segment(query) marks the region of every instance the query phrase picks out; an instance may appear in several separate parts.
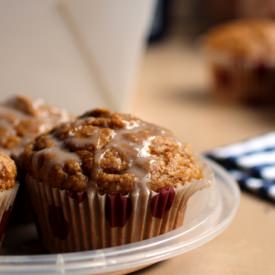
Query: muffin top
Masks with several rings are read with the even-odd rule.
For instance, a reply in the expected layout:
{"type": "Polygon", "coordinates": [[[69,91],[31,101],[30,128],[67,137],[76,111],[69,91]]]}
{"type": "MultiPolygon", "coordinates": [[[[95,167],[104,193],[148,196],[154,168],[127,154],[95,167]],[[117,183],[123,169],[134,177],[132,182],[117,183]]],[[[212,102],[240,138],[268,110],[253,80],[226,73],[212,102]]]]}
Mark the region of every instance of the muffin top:
{"type": "Polygon", "coordinates": [[[189,146],[181,144],[168,130],[143,121],[131,115],[111,112],[103,109],[95,109],[84,114],[74,121],[65,123],[46,134],[40,136],[27,146],[22,156],[22,160],[28,175],[35,179],[51,186],[73,191],[82,191],[93,188],[101,193],[127,193],[139,189],[149,188],[152,190],[157,191],[164,187],[180,185],[202,177],[202,170],[190,151],[189,146]]]}
{"type": "Polygon", "coordinates": [[[16,167],[14,161],[7,155],[3,153],[0,153],[0,191],[8,190],[9,189],[13,187],[14,187],[16,179],[16,167]]]}
{"type": "Polygon", "coordinates": [[[275,22],[270,19],[247,19],[245,20],[241,20],[230,22],[226,24],[215,27],[205,36],[204,42],[205,48],[215,55],[221,54],[236,58],[235,61],[243,60],[247,61],[247,59],[257,62],[269,62],[274,64],[275,60],[275,22]]]}
{"type": "Polygon", "coordinates": [[[69,118],[68,114],[64,111],[51,106],[47,105],[41,100],[32,101],[28,98],[23,96],[16,96],[6,101],[7,102],[0,103],[0,151],[4,152],[9,155],[17,159],[18,156],[22,151],[25,145],[38,135],[51,129],[61,122],[67,121],[69,118]]]}

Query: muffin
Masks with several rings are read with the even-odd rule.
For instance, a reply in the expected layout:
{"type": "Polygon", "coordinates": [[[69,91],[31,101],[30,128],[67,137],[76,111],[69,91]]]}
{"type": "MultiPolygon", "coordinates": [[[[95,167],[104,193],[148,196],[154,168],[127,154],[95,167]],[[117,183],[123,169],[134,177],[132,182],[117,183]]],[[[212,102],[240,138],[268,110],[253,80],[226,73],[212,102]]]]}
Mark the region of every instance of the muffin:
{"type": "Polygon", "coordinates": [[[79,117],[73,122],[65,123],[46,134],[40,136],[26,147],[22,156],[22,161],[26,171],[26,183],[37,218],[39,231],[45,246],[50,252],[64,252],[86,250],[109,247],[138,241],[153,237],[177,228],[183,224],[185,210],[189,197],[198,190],[209,185],[213,177],[192,154],[189,146],[179,142],[170,131],[146,122],[131,115],[116,113],[101,109],[94,109],[79,117]]]}
{"type": "Polygon", "coordinates": [[[47,105],[41,100],[37,100],[33,101],[25,96],[15,96],[0,104],[0,152],[3,152],[15,160],[18,172],[18,179],[20,182],[20,187],[18,199],[16,200],[14,213],[12,216],[12,222],[17,223],[26,222],[32,220],[31,212],[28,206],[28,201],[25,195],[23,178],[21,166],[19,162],[19,157],[25,146],[27,144],[39,135],[50,130],[55,126],[70,119],[70,116],[64,111],[52,106],[47,105]]]}
{"type": "Polygon", "coordinates": [[[23,150],[24,146],[37,136],[52,129],[55,126],[61,123],[69,120],[69,115],[64,111],[52,106],[47,105],[41,100],[32,101],[28,98],[24,96],[15,96],[0,104],[0,150],[11,156],[18,161],[18,157],[23,150]]]}
{"type": "Polygon", "coordinates": [[[270,19],[259,19],[257,20],[248,19],[231,22],[214,28],[205,36],[204,43],[204,48],[207,60],[210,66],[214,90],[222,97],[246,103],[275,103],[275,95],[274,91],[275,83],[275,22],[270,19]]]}
{"type": "Polygon", "coordinates": [[[16,182],[16,176],[17,172],[15,164],[13,160],[7,155],[3,153],[0,153],[0,245],[1,245],[5,231],[8,220],[18,188],[18,184],[16,182]]]}

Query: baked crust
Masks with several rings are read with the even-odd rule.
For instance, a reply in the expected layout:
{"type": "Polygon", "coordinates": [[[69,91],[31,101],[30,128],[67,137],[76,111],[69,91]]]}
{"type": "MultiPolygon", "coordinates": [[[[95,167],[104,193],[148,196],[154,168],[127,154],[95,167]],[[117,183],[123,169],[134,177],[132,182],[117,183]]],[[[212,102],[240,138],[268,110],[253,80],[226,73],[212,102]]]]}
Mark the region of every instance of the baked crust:
{"type": "Polygon", "coordinates": [[[47,134],[41,135],[25,148],[22,158],[23,163],[28,175],[53,187],[74,191],[83,191],[93,187],[101,193],[130,193],[136,188],[140,189],[148,187],[156,192],[164,187],[173,186],[180,184],[184,184],[193,180],[202,178],[202,171],[197,161],[192,154],[188,146],[181,144],[168,130],[143,121],[131,115],[112,112],[104,109],[95,109],[84,114],[74,121],[62,124],[47,134]]]}

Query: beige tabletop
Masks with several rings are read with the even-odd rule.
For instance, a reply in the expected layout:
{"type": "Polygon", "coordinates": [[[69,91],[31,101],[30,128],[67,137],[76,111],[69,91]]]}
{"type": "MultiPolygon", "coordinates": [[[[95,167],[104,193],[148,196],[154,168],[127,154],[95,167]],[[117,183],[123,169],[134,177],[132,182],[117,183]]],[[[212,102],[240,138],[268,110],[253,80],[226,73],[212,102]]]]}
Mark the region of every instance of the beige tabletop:
{"type": "MultiPolygon", "coordinates": [[[[207,78],[206,69],[203,65],[203,61],[198,51],[182,41],[171,40],[148,49],[142,62],[136,97],[133,104],[133,112],[147,120],[169,127],[183,140],[190,141],[196,151],[202,151],[233,142],[262,133],[273,130],[275,116],[275,112],[271,110],[261,110],[238,106],[216,100],[207,90],[207,78]]],[[[139,274],[182,274],[186,275],[193,274],[215,275],[226,274],[275,274],[275,207],[271,203],[265,202],[250,195],[242,193],[240,207],[236,217],[230,227],[219,236],[207,244],[193,251],[166,261],[156,264],[137,273],[139,274]]]]}

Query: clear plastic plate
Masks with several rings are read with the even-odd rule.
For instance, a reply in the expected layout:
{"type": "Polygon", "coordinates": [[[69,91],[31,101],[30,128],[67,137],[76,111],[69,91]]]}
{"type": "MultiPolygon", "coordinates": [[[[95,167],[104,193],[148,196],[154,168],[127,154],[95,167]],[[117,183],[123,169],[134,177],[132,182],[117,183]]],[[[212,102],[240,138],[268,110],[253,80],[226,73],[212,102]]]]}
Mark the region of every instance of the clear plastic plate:
{"type": "MultiPolygon", "coordinates": [[[[207,161],[215,173],[216,183],[209,188],[199,191],[189,200],[186,215],[185,223],[182,227],[157,237],[131,244],[110,248],[83,252],[73,253],[38,255],[33,255],[13,256],[9,255],[0,257],[0,274],[104,274],[112,274],[127,273],[192,250],[206,243],[222,232],[231,222],[239,206],[240,195],[238,187],[232,178],[219,166],[209,161],[207,161]]],[[[26,237],[26,233],[22,231],[12,234],[16,244],[16,237],[26,237]]],[[[29,234],[35,234],[35,230],[29,230],[29,234]]]]}

